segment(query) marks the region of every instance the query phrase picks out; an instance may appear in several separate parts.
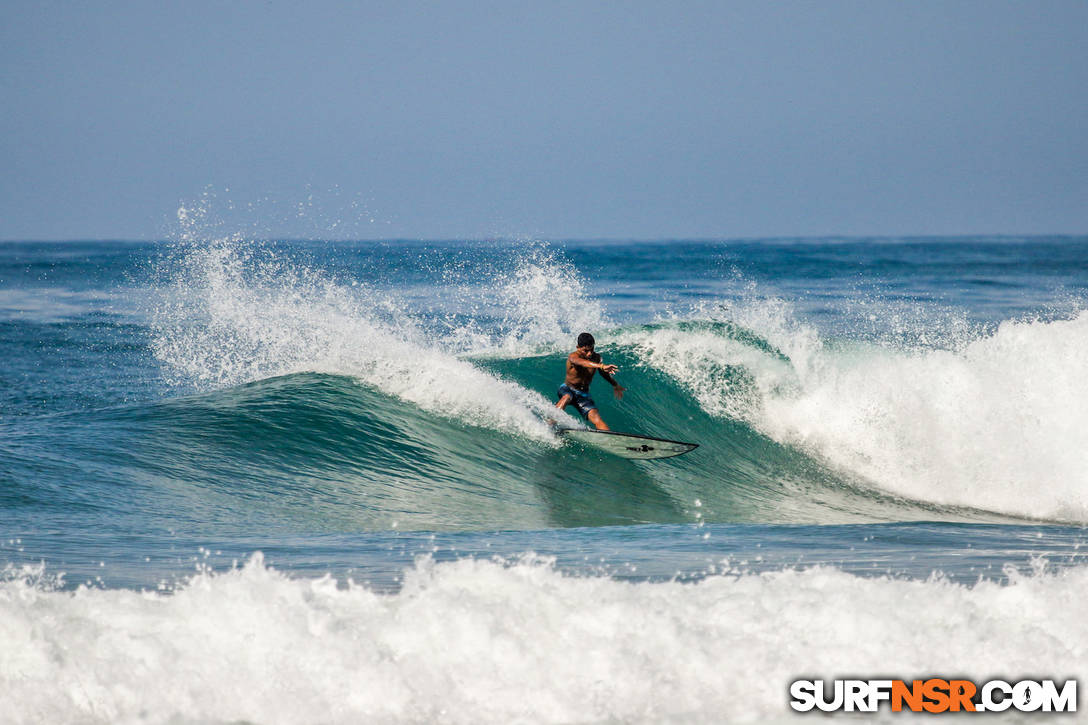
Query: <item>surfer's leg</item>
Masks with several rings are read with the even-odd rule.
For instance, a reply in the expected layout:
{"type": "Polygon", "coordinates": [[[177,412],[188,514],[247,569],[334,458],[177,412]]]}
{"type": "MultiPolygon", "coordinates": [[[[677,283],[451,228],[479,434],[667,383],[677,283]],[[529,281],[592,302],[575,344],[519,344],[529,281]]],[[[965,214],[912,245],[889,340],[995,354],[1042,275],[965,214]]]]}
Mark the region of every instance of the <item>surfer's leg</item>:
{"type": "Polygon", "coordinates": [[[610,430],[606,423],[603,420],[600,415],[598,409],[594,408],[588,411],[587,416],[588,420],[594,424],[598,430],[602,430],[606,431],[610,430]]]}
{"type": "Polygon", "coordinates": [[[567,393],[560,398],[555,407],[562,410],[571,402],[572,396],[567,393]]]}

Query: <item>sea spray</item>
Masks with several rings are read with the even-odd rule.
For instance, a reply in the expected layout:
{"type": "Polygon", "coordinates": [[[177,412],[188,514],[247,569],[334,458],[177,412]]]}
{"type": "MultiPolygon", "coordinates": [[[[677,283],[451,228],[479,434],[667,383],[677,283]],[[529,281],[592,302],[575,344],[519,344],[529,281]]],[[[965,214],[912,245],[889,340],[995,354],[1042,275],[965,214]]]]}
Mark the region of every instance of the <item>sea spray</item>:
{"type": "Polygon", "coordinates": [[[506,429],[544,441],[553,440],[544,421],[551,408],[542,396],[487,372],[443,349],[398,305],[396,297],[356,282],[338,281],[261,246],[225,242],[185,249],[183,260],[155,314],[154,353],[180,381],[203,389],[219,388],[291,373],[318,372],[346,375],[433,412],[476,425],[506,429]]]}

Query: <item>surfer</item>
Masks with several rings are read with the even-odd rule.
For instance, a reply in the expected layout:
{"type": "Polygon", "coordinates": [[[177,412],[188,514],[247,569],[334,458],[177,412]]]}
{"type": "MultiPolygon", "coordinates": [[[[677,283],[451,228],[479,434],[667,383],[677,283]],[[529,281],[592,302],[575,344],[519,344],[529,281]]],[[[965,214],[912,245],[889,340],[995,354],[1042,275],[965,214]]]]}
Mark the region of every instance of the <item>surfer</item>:
{"type": "Polygon", "coordinates": [[[558,389],[559,399],[555,406],[563,411],[567,405],[574,404],[581,415],[589,420],[599,430],[609,431],[608,427],[601,417],[596,404],[589,394],[589,387],[595,373],[600,371],[601,375],[612,387],[616,400],[621,400],[626,389],[618,384],[612,376],[619,368],[614,364],[603,364],[601,356],[594,351],[595,339],[589,332],[582,332],[576,340],[577,349],[568,356],[566,363],[566,380],[558,389]]]}

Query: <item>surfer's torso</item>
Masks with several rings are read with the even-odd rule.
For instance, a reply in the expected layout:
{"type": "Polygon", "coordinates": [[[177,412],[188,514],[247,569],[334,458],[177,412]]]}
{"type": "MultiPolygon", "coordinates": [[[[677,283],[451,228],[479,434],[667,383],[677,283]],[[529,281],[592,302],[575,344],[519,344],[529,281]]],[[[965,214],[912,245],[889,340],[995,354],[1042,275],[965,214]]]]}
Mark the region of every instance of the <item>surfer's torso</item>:
{"type": "Polygon", "coordinates": [[[602,359],[600,355],[595,352],[583,353],[578,349],[571,353],[566,362],[566,373],[565,384],[575,389],[588,393],[590,384],[596,372],[596,368],[588,368],[574,363],[575,358],[595,363],[600,363],[602,359]]]}

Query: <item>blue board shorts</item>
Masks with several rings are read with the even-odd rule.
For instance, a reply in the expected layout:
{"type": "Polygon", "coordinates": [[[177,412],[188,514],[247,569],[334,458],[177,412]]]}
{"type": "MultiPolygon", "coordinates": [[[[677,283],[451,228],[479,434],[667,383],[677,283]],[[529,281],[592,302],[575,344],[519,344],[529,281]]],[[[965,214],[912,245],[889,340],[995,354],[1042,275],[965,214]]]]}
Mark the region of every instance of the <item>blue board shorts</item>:
{"type": "Polygon", "coordinates": [[[583,417],[587,417],[591,410],[597,409],[597,405],[588,393],[571,387],[565,383],[558,387],[558,396],[560,399],[565,395],[571,395],[571,404],[575,405],[579,412],[583,417]]]}

